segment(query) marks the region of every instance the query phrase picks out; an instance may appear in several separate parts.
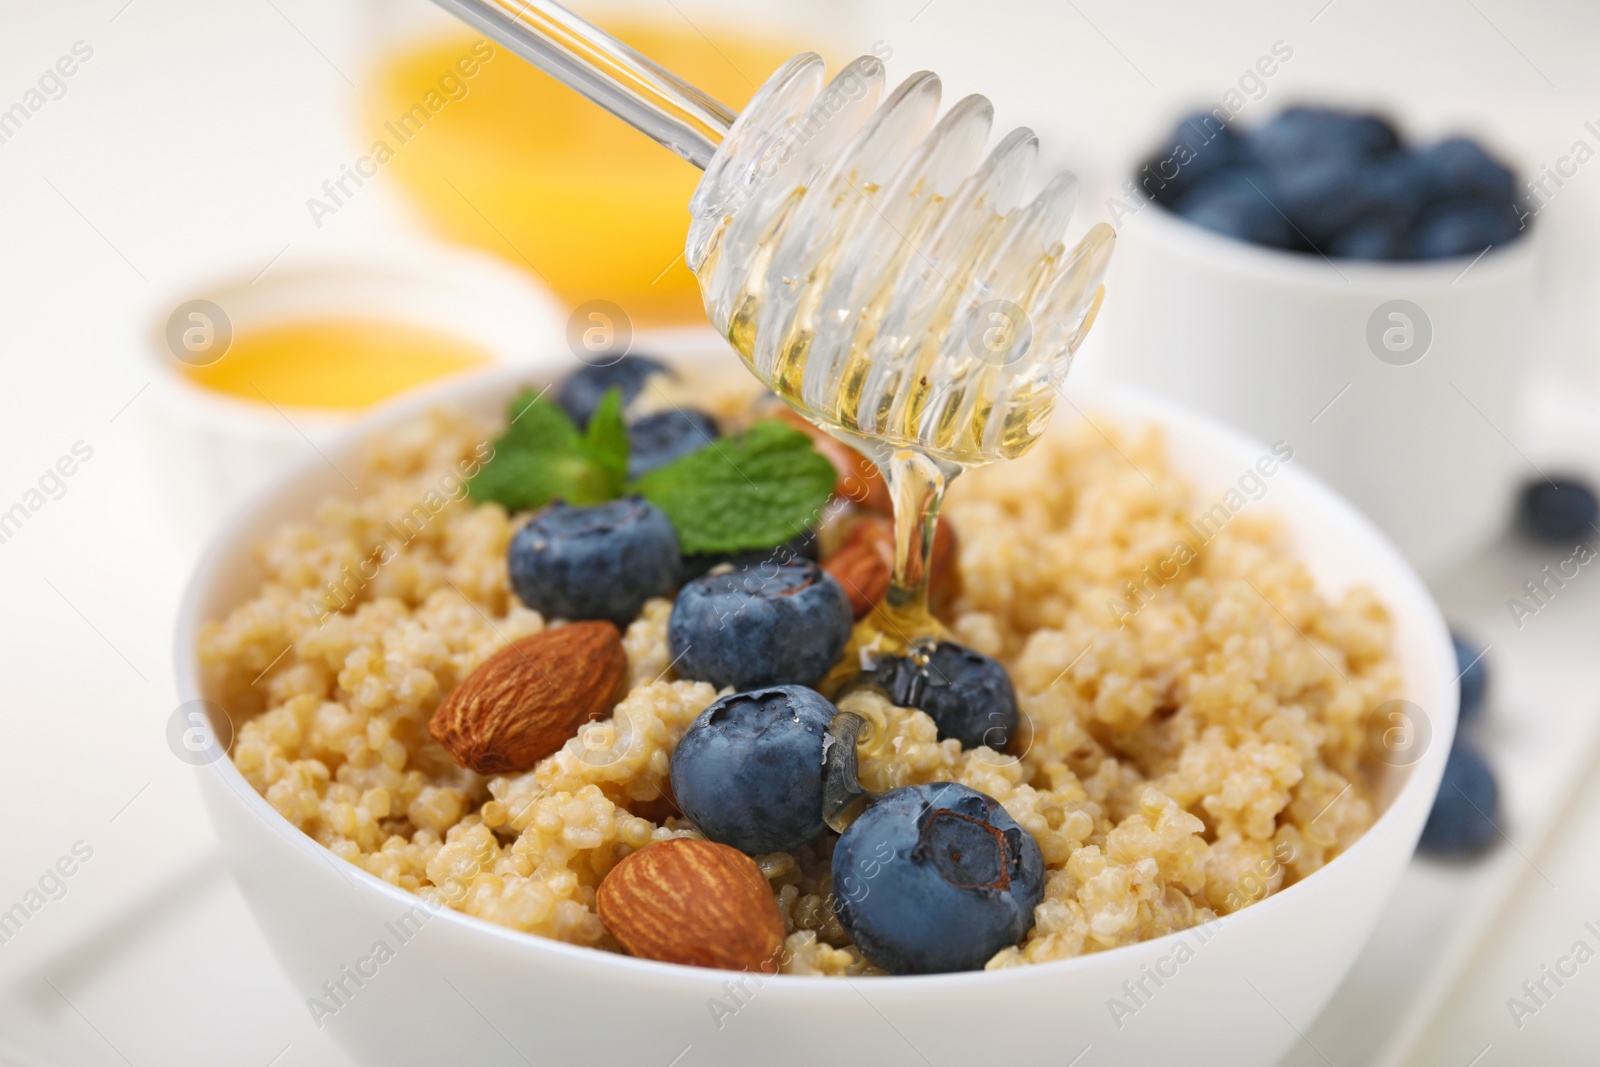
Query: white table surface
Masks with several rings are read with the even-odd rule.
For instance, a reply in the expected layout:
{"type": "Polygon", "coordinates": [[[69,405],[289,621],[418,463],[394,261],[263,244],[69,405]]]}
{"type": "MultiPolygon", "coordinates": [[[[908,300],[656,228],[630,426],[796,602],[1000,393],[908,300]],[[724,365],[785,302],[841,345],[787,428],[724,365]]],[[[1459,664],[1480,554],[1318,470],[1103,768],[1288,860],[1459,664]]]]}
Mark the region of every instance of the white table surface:
{"type": "MultiPolygon", "coordinates": [[[[169,668],[171,620],[199,531],[177,525],[144,431],[147,373],[139,338],[174,284],[211,262],[267,261],[286,244],[304,250],[404,224],[399,201],[375,187],[318,231],[303,203],[349,154],[345,131],[367,5],[329,0],[89,0],[8,9],[0,45],[0,108],[7,106],[79,39],[94,56],[0,151],[0,197],[6,222],[0,259],[0,509],[8,507],[80,439],[94,455],[0,551],[0,659],[8,683],[1,706],[0,811],[6,813],[0,908],[8,907],[79,840],[94,854],[17,936],[0,946],[0,1063],[343,1065],[280,974],[224,871],[188,769],[168,752],[163,731],[175,701],[169,668]]],[[[1507,0],[1421,0],[1404,6],[1365,0],[1199,5],[1038,0],[986,5],[910,0],[874,5],[840,31],[851,48],[890,40],[898,73],[926,64],[947,74],[954,93],[981,85],[1002,102],[1002,119],[1031,122],[1092,181],[1186,97],[1216,95],[1273,39],[1292,40],[1297,56],[1270,88],[1279,100],[1326,90],[1404,101],[1421,122],[1444,124],[1476,115],[1527,162],[1554,159],[1600,112],[1594,57],[1600,14],[1576,1],[1524,7],[1507,0]]],[[[1483,917],[1490,935],[1469,950],[1420,1028],[1407,1062],[1454,1065],[1595,1063],[1600,962],[1591,963],[1518,1031],[1504,1003],[1600,917],[1600,785],[1591,779],[1551,837],[1522,854],[1502,849],[1510,903],[1483,917]]],[[[1579,724],[1600,716],[1600,583],[1591,579],[1493,650],[1501,676],[1489,729],[1515,753],[1550,743],[1533,725],[1552,707],[1579,724]]],[[[1487,633],[1509,628],[1502,602],[1539,563],[1529,548],[1509,541],[1439,588],[1448,612],[1487,633]]],[[[1396,933],[1453,919],[1426,913],[1434,882],[1473,877],[1419,866],[1388,919],[1396,933]]],[[[1369,983],[1341,997],[1337,1029],[1361,1028],[1364,996],[1378,1036],[1377,1006],[1405,993],[1369,983]]],[[[1584,171],[1563,201],[1577,219],[1596,202],[1600,179],[1584,171]]],[[[1594,277],[1566,275],[1552,285],[1593,289],[1594,277]]],[[[661,1],[661,18],[708,7],[661,1]]],[[[1334,1047],[1311,1031],[1317,1057],[1334,1047]]]]}

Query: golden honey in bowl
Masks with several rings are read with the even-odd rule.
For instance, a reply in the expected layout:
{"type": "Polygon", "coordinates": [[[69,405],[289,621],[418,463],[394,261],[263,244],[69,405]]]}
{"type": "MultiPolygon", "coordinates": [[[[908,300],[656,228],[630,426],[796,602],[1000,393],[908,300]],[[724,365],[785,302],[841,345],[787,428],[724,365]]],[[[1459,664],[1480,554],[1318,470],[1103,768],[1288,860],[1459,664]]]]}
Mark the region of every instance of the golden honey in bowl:
{"type": "MultiPolygon", "coordinates": [[[[396,54],[380,65],[366,90],[365,113],[369,134],[394,148],[384,166],[437,229],[450,239],[482,248],[542,277],[570,306],[601,298],[619,304],[636,323],[696,323],[704,320],[697,284],[683,261],[684,237],[689,221],[684,211],[700,172],[500,47],[463,35],[430,42],[396,54]]],[[[689,27],[623,21],[605,26],[616,36],[732,107],[740,107],[793,49],[708,24],[704,36],[689,27]]]]}
{"type": "Polygon", "coordinates": [[[492,362],[491,353],[457,334],[416,324],[384,319],[318,318],[297,320],[240,330],[221,359],[205,365],[184,367],[184,373],[197,385],[246,400],[283,406],[338,411],[357,411],[420,385],[492,362]]]}

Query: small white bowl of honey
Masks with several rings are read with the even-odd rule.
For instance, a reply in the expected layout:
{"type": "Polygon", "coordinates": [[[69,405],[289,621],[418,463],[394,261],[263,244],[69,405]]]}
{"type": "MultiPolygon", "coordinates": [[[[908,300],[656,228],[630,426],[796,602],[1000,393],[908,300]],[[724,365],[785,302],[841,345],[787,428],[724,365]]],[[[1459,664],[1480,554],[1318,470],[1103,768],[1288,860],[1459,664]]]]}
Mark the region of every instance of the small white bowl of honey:
{"type": "Polygon", "coordinates": [[[197,537],[282,465],[314,451],[370,407],[440,379],[489,367],[535,363],[565,349],[566,311],[533,277],[484,252],[416,239],[297,255],[288,251],[264,269],[214,271],[195,283],[173,291],[152,311],[147,348],[156,372],[147,417],[181,532],[197,537]]]}

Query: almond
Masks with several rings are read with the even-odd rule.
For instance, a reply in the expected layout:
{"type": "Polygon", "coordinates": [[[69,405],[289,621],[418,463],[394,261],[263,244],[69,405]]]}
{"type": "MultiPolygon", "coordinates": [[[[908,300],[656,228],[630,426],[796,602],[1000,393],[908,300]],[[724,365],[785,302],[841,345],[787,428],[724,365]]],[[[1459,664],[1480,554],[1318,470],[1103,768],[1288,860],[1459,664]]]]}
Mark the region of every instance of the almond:
{"type": "Polygon", "coordinates": [[[604,877],[597,891],[597,912],[603,924],[630,954],[637,957],[694,966],[776,973],[785,935],[785,925],[768,882],[752,859],[730,846],[699,839],[675,838],[653,844],[624,858],[604,877]]]}
{"type": "MultiPolygon", "coordinates": [[[[844,545],[821,566],[840,581],[849,597],[855,618],[863,618],[886,594],[892,572],[894,555],[893,525],[890,519],[871,516],[860,519],[852,528],[844,545]]],[[[956,567],[957,547],[954,529],[948,521],[941,519],[936,529],[930,588],[930,603],[936,613],[941,612],[955,598],[960,588],[960,576],[956,567]]]]}
{"type": "Polygon", "coordinates": [[[887,558],[877,545],[853,538],[839,550],[822,563],[822,567],[839,581],[848,597],[854,618],[860,620],[887,594],[892,572],[892,545],[887,558]]]}
{"type": "Polygon", "coordinates": [[[583,621],[551,629],[514,641],[488,658],[448,695],[432,717],[428,731],[462,766],[481,774],[522,772],[562,747],[584,722],[608,715],[621,695],[628,668],[618,628],[609,621],[583,621]]]}
{"type": "Polygon", "coordinates": [[[866,509],[886,515],[892,513],[892,503],[886,483],[875,464],[859,452],[825,432],[786,405],[780,405],[774,413],[777,417],[809,435],[816,450],[833,464],[838,475],[834,491],[836,496],[845,498],[866,509]]]}

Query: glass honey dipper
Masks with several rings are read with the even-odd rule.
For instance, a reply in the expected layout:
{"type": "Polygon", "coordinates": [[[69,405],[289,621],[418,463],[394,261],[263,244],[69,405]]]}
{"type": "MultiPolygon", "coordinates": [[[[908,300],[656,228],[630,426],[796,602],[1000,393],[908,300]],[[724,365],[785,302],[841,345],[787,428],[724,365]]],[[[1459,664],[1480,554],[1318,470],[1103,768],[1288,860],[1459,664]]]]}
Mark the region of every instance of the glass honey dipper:
{"type": "Polygon", "coordinates": [[[946,486],[962,470],[1023,454],[1046,429],[1070,361],[1097,315],[1114,237],[1111,227],[1097,223],[1071,248],[1061,240],[1078,195],[1077,179],[1063,172],[1028,196],[1039,145],[1032,131],[1016,128],[986,153],[994,111],[984,96],[967,96],[940,116],[941,81],[929,71],[915,73],[886,94],[884,65],[876,55],[860,56],[828,80],[821,57],[801,52],[777,70],[738,114],[549,0],[436,0],[445,8],[705,171],[692,199],[685,259],[699,281],[708,315],[760,381],[818,427],[869,456],[885,476],[895,507],[895,561],[885,602],[858,625],[846,663],[861,670],[880,652],[923,654],[943,633],[927,608],[927,582],[939,509],[946,486]]]}

